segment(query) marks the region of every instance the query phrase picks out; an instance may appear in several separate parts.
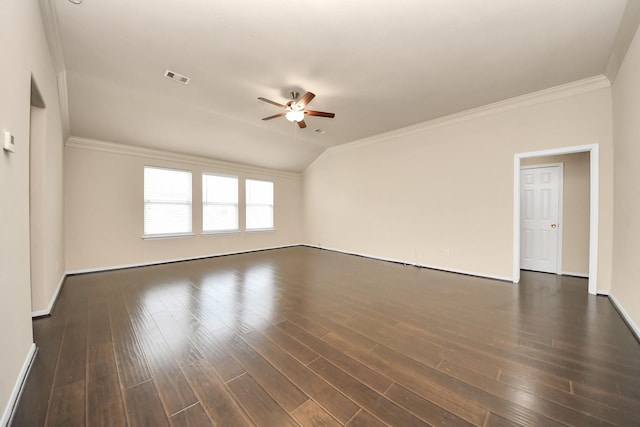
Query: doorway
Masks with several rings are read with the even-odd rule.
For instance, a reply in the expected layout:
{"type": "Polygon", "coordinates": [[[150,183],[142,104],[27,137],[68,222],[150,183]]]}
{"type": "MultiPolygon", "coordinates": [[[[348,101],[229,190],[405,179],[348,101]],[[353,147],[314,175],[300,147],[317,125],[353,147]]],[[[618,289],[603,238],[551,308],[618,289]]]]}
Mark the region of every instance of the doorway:
{"type": "Polygon", "coordinates": [[[514,214],[513,223],[513,282],[517,284],[520,280],[521,256],[521,226],[520,222],[521,210],[521,186],[520,182],[521,160],[531,158],[588,152],[589,156],[589,236],[588,259],[588,290],[590,294],[597,294],[598,264],[598,232],[599,210],[599,148],[598,144],[569,147],[515,154],[514,159],[514,203],[513,210],[514,214]]]}

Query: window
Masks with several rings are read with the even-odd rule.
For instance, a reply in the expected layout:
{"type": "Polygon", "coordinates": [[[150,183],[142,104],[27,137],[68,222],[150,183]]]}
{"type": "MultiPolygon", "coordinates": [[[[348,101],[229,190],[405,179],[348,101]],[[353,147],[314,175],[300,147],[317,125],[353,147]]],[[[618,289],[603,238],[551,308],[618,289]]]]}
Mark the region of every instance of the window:
{"type": "Polygon", "coordinates": [[[192,183],[191,172],[187,171],[154,167],[144,167],[144,237],[159,237],[179,235],[189,235],[192,231],[192,183]]]}
{"type": "Polygon", "coordinates": [[[203,174],[203,232],[226,232],[238,230],[238,177],[203,174]]]}
{"type": "Polygon", "coordinates": [[[273,229],[274,225],[273,213],[274,187],[273,182],[249,179],[246,179],[246,229],[250,230],[273,229]]]}

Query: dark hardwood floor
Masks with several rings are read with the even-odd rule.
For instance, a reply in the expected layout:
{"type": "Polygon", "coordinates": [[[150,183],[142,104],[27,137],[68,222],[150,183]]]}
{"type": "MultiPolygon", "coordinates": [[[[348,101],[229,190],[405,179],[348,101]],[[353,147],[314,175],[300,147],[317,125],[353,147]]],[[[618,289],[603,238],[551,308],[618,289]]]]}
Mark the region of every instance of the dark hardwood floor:
{"type": "Polygon", "coordinates": [[[586,280],[524,271],[519,285],[418,268],[302,247],[68,277],[52,317],[33,321],[38,352],[12,426],[279,426],[504,426],[515,425],[640,426],[640,347],[607,298],[588,295],[586,280]]]}

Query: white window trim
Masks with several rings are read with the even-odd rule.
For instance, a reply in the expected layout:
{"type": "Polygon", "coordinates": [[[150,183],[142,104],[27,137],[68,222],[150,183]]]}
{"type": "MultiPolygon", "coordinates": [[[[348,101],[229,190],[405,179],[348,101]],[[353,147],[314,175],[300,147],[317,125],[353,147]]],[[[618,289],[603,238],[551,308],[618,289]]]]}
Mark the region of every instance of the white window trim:
{"type": "Polygon", "coordinates": [[[276,228],[254,228],[252,229],[246,229],[245,232],[250,233],[270,232],[276,231],[276,228]]]}
{"type": "Polygon", "coordinates": [[[156,234],[144,235],[140,237],[144,240],[165,239],[180,238],[186,238],[193,237],[196,235],[192,233],[167,233],[165,234],[156,234]]]}
{"type": "MultiPolygon", "coordinates": [[[[140,237],[144,240],[165,239],[179,238],[192,237],[196,236],[193,232],[193,171],[187,169],[183,169],[150,165],[144,165],[143,170],[143,174],[145,169],[150,168],[164,170],[169,170],[181,172],[188,172],[191,176],[192,181],[191,184],[191,199],[189,203],[183,203],[191,206],[191,217],[190,222],[191,226],[191,230],[187,232],[171,233],[144,234],[140,237]]],[[[147,203],[143,193],[143,204],[145,207],[147,203]]],[[[143,222],[144,220],[144,211],[143,213],[143,222]]],[[[143,186],[144,188],[144,181],[143,186]]]]}
{"type": "Polygon", "coordinates": [[[240,234],[242,232],[238,229],[233,229],[235,230],[214,231],[202,231],[201,235],[205,236],[226,235],[240,234]]]}
{"type": "Polygon", "coordinates": [[[204,176],[211,176],[227,178],[232,178],[236,180],[237,188],[237,199],[235,206],[237,211],[236,220],[237,228],[225,230],[204,230],[204,210],[205,206],[220,205],[226,205],[230,206],[232,204],[217,202],[204,202],[204,194],[201,200],[202,222],[202,228],[201,235],[205,236],[212,235],[220,235],[241,233],[240,232],[240,179],[237,175],[223,174],[208,172],[202,172],[201,176],[204,180],[204,176]]]}
{"type": "Polygon", "coordinates": [[[245,232],[251,233],[252,232],[266,232],[275,231],[275,182],[267,179],[245,178],[245,198],[244,202],[245,218],[245,232]],[[273,199],[271,204],[259,203],[247,203],[247,197],[246,190],[248,181],[255,181],[266,182],[271,183],[273,191],[272,195],[273,199]],[[249,206],[267,206],[271,208],[272,218],[273,227],[251,228],[247,228],[247,214],[249,206]]]}

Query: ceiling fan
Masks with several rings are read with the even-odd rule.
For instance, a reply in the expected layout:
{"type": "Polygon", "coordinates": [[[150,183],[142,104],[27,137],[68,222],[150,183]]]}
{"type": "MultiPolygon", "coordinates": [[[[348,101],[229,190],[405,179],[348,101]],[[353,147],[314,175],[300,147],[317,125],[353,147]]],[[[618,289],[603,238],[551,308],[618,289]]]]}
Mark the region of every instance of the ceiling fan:
{"type": "Polygon", "coordinates": [[[292,99],[284,105],[259,96],[257,99],[279,107],[286,110],[278,114],[263,118],[262,120],[269,120],[283,116],[291,122],[296,122],[300,128],[305,128],[306,124],[304,120],[304,115],[332,118],[336,117],[334,113],[323,112],[311,110],[305,110],[305,108],[316,95],[308,91],[299,99],[299,93],[294,91],[291,94],[292,99]]]}

